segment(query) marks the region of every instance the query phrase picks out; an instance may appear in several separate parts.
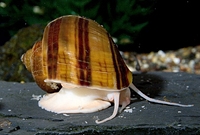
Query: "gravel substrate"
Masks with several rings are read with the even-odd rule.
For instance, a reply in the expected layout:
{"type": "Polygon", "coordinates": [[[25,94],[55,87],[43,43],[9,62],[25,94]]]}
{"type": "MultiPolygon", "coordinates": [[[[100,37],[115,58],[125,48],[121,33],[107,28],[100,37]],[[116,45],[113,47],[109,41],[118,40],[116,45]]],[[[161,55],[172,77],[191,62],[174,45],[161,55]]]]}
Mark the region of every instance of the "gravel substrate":
{"type": "Polygon", "coordinates": [[[160,50],[157,52],[151,52],[147,54],[145,53],[141,54],[137,54],[133,52],[122,52],[122,54],[128,66],[131,71],[135,71],[136,63],[134,56],[136,56],[139,62],[141,67],[141,71],[158,71],[177,72],[186,72],[191,73],[200,74],[200,45],[193,47],[182,48],[178,50],[174,51],[169,51],[163,52],[165,51],[160,50]]]}

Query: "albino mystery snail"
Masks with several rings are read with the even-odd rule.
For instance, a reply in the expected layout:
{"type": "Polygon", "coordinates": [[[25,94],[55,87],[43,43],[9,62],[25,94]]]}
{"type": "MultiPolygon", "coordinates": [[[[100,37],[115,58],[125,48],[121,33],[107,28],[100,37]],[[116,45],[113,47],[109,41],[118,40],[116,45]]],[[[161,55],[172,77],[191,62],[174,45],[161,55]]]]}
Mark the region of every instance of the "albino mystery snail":
{"type": "Polygon", "coordinates": [[[44,95],[39,102],[39,106],[46,110],[58,113],[88,113],[98,111],[106,108],[110,106],[110,102],[114,102],[114,110],[111,116],[101,121],[96,120],[96,123],[102,123],[112,119],[117,115],[119,105],[122,105],[120,112],[129,104],[131,99],[129,86],[134,90],[134,91],[147,100],[151,102],[188,107],[193,105],[184,105],[157,100],[150,98],[145,95],[132,84],[132,74],[124,62],[118,50],[109,33],[100,25],[94,21],[86,18],[74,15],[66,15],[58,18],[49,23],[44,30],[43,39],[35,44],[32,49],[28,50],[21,58],[26,67],[32,74],[39,87],[49,94],[44,95]]]}

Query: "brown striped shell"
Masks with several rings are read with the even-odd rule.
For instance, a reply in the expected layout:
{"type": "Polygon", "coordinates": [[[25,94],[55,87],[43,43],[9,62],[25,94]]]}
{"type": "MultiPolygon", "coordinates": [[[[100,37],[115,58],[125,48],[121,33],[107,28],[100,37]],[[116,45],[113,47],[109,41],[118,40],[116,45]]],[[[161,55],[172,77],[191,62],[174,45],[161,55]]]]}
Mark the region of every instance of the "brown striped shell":
{"type": "Polygon", "coordinates": [[[118,50],[111,37],[105,29],[97,23],[89,19],[78,16],[71,15],[69,16],[64,16],[56,19],[47,25],[44,32],[42,41],[37,42],[32,49],[28,50],[21,58],[27,68],[32,74],[39,87],[51,94],[44,95],[40,100],[38,104],[43,109],[57,113],[88,113],[98,111],[106,108],[110,106],[110,102],[114,103],[113,115],[102,120],[94,121],[98,124],[105,122],[114,118],[118,112],[119,105],[122,105],[120,112],[131,102],[129,85],[138,95],[151,102],[186,107],[190,107],[194,105],[185,105],[153,99],[145,95],[131,83],[132,79],[132,75],[125,64],[118,50]],[[73,88],[68,88],[71,84],[73,88]],[[78,88],[74,88],[75,85],[78,88]]]}
{"type": "Polygon", "coordinates": [[[122,58],[118,50],[109,33],[100,25],[94,21],[86,18],[74,15],[70,15],[66,16],[63,16],[54,20],[47,25],[44,31],[43,37],[42,41],[37,42],[27,53],[23,55],[22,60],[28,69],[32,74],[37,84],[44,90],[48,92],[53,92],[57,91],[61,88],[60,83],[63,83],[75,86],[83,86],[100,89],[109,90],[121,90],[127,87],[131,84],[132,80],[132,74],[127,67],[122,58]]]}

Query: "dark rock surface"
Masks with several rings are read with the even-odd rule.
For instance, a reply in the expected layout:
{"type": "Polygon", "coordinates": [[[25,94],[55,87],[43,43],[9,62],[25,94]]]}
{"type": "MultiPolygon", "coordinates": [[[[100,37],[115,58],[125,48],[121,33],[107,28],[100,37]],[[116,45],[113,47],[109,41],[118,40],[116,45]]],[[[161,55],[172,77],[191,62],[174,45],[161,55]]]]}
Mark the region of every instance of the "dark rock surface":
{"type": "Polygon", "coordinates": [[[48,112],[38,107],[38,101],[32,99],[33,95],[41,95],[46,94],[34,83],[21,83],[0,81],[0,134],[6,134],[10,133],[23,135],[30,134],[95,134],[131,134],[135,133],[140,134],[200,134],[200,75],[184,73],[151,72],[134,72],[133,82],[140,90],[154,98],[163,100],[163,98],[175,102],[185,104],[194,104],[194,107],[190,107],[186,108],[180,107],[163,105],[150,103],[144,100],[140,100],[132,92],[133,100],[129,106],[133,113],[124,111],[112,120],[102,124],[97,125],[94,120],[98,118],[102,119],[111,115],[113,111],[113,106],[109,107],[109,108],[98,112],[86,114],[69,114],[65,115],[48,112]],[[1,123],[5,122],[9,123],[10,120],[11,126],[1,123]]]}

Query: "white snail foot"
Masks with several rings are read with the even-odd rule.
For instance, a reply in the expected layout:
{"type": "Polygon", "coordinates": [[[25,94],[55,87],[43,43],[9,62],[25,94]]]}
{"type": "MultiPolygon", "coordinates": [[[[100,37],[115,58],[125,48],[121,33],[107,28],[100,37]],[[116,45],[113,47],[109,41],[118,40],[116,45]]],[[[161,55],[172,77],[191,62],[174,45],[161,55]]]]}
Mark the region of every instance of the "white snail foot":
{"type": "Polygon", "coordinates": [[[38,104],[41,108],[45,109],[45,110],[57,113],[89,113],[98,111],[109,107],[111,104],[110,102],[101,100],[95,95],[96,91],[95,93],[96,90],[92,90],[87,88],[76,88],[70,89],[62,88],[59,92],[55,93],[49,94],[44,95],[40,100],[38,104]]]}

